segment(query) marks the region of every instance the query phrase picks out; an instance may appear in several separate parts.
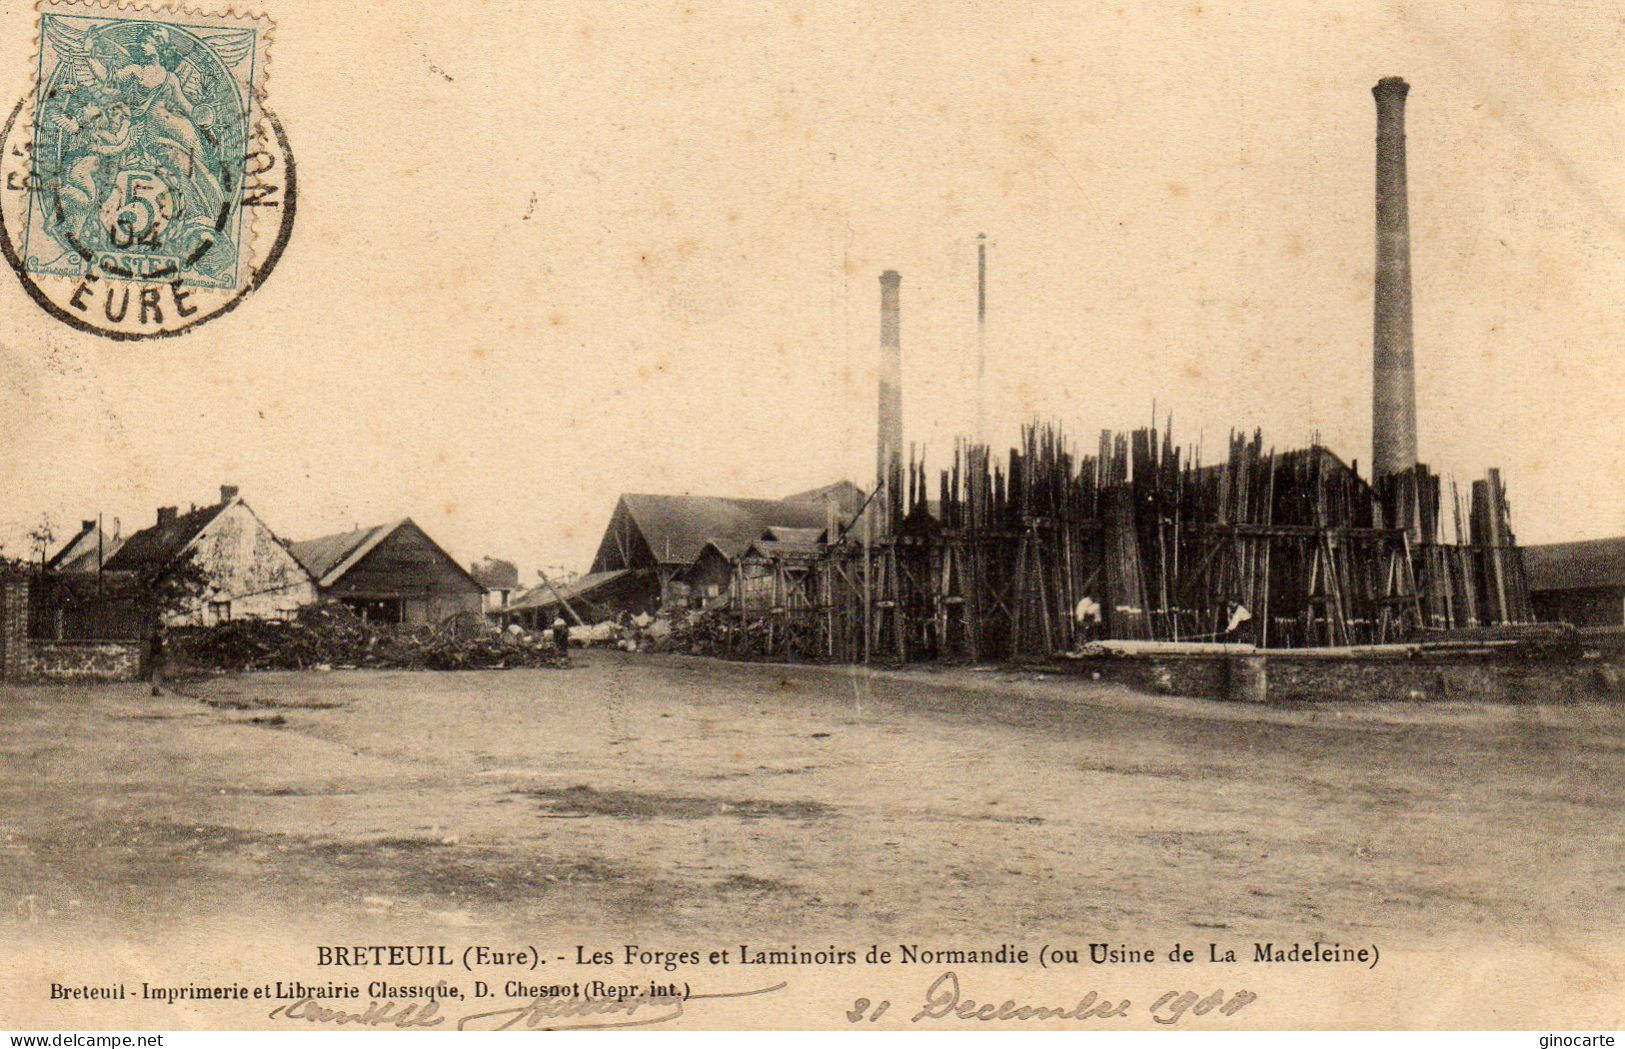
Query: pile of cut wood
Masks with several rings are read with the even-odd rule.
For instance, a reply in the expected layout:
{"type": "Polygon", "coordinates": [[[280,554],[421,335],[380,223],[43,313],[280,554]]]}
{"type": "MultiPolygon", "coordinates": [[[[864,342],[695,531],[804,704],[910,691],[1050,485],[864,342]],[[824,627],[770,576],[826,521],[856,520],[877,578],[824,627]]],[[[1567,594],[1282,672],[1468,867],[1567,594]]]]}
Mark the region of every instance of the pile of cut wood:
{"type": "Polygon", "coordinates": [[[366,622],[341,605],[325,604],[304,608],[292,619],[279,621],[246,619],[176,632],[174,647],[178,663],[191,668],[237,671],[252,670],[357,667],[427,670],[491,669],[551,665],[555,654],[548,638],[538,635],[470,631],[465,623],[450,623],[442,627],[406,627],[366,622]]]}

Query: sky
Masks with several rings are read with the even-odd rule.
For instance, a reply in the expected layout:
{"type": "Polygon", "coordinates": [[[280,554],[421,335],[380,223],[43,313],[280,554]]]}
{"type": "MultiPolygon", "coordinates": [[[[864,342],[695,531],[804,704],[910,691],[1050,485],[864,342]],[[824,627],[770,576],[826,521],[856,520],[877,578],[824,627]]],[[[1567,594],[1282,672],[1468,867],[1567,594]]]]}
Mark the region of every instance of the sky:
{"type": "MultiPolygon", "coordinates": [[[[1219,448],[1230,428],[1258,429],[1279,449],[1320,438],[1347,459],[1369,459],[1375,81],[1406,77],[1420,452],[1424,462],[1464,482],[1501,467],[1521,542],[1625,534],[1625,478],[1616,428],[1625,408],[1620,288],[1625,286],[1625,18],[1607,5],[1541,3],[1174,3],[463,4],[457,5],[276,2],[267,99],[286,127],[300,171],[299,217],[277,272],[242,308],[179,339],[122,345],[71,330],[41,313],[9,273],[0,273],[0,531],[10,554],[43,513],[63,532],[98,512],[133,532],[165,504],[209,503],[230,482],[278,534],[295,540],[410,515],[456,556],[585,569],[620,491],[772,496],[872,473],[880,271],[901,271],[906,438],[938,457],[974,419],[975,236],[989,236],[987,413],[995,442],[1035,417],[1059,422],[1091,449],[1101,428],[1128,429],[1172,413],[1175,440],[1219,448]]],[[[36,17],[30,4],[0,4],[0,86],[25,91],[36,17]]]]}

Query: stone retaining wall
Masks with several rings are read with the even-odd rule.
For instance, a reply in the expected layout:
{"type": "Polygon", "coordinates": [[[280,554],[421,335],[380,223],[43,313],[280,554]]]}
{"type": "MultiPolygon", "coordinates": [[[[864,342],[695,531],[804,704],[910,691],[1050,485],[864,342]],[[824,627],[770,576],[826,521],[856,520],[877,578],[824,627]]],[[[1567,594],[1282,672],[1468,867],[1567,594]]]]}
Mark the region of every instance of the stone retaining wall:
{"type": "Polygon", "coordinates": [[[22,676],[53,679],[133,680],[139,679],[144,645],[135,641],[35,641],[29,642],[25,668],[22,676]]]}
{"type": "Polygon", "coordinates": [[[1504,703],[1555,703],[1585,700],[1625,700],[1625,678],[1616,662],[1590,659],[1521,659],[1509,657],[1326,658],[1276,651],[1262,656],[1190,655],[1152,655],[1086,660],[1065,665],[1068,672],[1095,675],[1155,693],[1206,698],[1295,703],[1332,702],[1474,701],[1504,703]]]}

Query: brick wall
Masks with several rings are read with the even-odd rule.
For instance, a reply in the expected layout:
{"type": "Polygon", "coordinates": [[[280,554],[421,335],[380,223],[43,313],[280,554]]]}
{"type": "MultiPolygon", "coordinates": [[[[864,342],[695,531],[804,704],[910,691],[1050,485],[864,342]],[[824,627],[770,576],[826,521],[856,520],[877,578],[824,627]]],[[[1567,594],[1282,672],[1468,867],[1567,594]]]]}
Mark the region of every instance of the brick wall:
{"type": "Polygon", "coordinates": [[[12,576],[0,569],[0,679],[21,676],[24,672],[28,647],[29,582],[26,576],[12,576]]]}

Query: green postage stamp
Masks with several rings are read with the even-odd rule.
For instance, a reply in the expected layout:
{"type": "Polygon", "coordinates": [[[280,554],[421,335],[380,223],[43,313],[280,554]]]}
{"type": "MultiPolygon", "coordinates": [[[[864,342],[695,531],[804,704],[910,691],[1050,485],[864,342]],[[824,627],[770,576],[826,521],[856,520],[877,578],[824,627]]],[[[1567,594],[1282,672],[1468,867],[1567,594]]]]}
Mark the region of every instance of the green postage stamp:
{"type": "MultiPolygon", "coordinates": [[[[20,277],[77,325],[127,337],[166,333],[241,296],[280,225],[272,215],[256,229],[260,207],[281,208],[287,204],[264,169],[284,161],[263,105],[270,22],[265,16],[105,5],[84,0],[43,0],[39,5],[39,51],[32,111],[12,115],[26,128],[8,128],[7,154],[27,153],[26,200],[7,193],[7,248],[20,277]]],[[[16,191],[18,180],[8,173],[8,190],[16,191]]]]}

